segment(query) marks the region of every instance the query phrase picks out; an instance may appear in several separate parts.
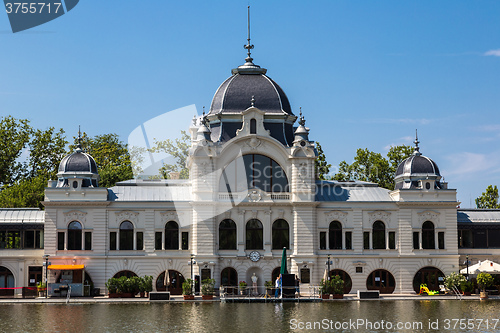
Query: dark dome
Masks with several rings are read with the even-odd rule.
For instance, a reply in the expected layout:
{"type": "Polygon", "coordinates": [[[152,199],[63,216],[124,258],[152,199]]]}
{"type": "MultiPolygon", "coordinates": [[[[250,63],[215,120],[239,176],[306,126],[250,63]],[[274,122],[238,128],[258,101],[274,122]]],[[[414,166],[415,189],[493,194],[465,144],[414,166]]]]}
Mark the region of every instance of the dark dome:
{"type": "Polygon", "coordinates": [[[209,114],[226,113],[240,113],[249,108],[253,97],[255,107],[266,113],[283,114],[293,115],[288,99],[284,92],[279,85],[261,71],[259,72],[251,72],[247,73],[237,72],[223,82],[216,92],[213,98],[209,114]]]}
{"type": "Polygon", "coordinates": [[[60,164],[58,172],[63,173],[72,172],[81,173],[92,173],[97,174],[97,166],[95,161],[92,156],[86,153],[77,150],[77,151],[63,158],[60,164]]]}
{"type": "Polygon", "coordinates": [[[413,154],[402,162],[398,166],[395,176],[395,178],[411,176],[440,176],[440,172],[438,167],[436,163],[431,159],[423,155],[413,154]]]}

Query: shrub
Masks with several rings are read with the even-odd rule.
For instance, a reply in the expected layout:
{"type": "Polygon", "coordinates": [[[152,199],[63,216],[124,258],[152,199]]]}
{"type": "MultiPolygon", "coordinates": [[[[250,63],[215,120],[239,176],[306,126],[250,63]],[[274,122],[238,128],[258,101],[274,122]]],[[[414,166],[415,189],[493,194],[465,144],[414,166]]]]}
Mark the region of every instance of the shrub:
{"type": "Polygon", "coordinates": [[[192,282],[194,282],[190,279],[187,279],[182,283],[183,295],[192,295],[192,282]]]}
{"type": "Polygon", "coordinates": [[[461,283],[466,282],[466,280],[464,276],[456,273],[454,272],[452,272],[452,273],[445,277],[445,286],[449,289],[453,289],[453,287],[460,288],[461,284],[461,283]]]}
{"type": "Polygon", "coordinates": [[[330,284],[330,288],[332,293],[338,295],[340,295],[344,293],[344,282],[340,277],[339,275],[336,275],[331,279],[330,284]]]}
{"type": "Polygon", "coordinates": [[[110,278],[105,284],[106,287],[109,293],[117,293],[118,289],[118,279],[114,278],[110,278]]]}
{"type": "Polygon", "coordinates": [[[202,282],[201,291],[203,295],[214,295],[214,290],[215,280],[213,279],[204,279],[202,282]]]}
{"type": "Polygon", "coordinates": [[[494,279],[493,278],[490,273],[479,273],[476,279],[478,284],[480,288],[484,291],[493,284],[494,279]]]}
{"type": "Polygon", "coordinates": [[[472,282],[468,282],[466,281],[461,283],[460,288],[463,292],[472,292],[473,290],[473,284],[472,282]]]}

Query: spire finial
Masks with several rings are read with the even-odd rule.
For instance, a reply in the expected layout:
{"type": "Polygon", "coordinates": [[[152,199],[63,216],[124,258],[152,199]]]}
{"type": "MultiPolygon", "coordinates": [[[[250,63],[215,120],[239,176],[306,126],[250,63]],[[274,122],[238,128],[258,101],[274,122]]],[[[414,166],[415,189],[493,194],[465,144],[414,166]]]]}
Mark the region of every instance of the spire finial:
{"type": "Polygon", "coordinates": [[[300,109],[299,116],[299,125],[304,126],[305,126],[305,118],[303,117],[301,107],[298,109],[300,109]]]}
{"type": "Polygon", "coordinates": [[[82,140],[81,135],[81,127],[79,124],[78,138],[78,142],[76,152],[80,152],[82,151],[81,138],[82,140]]]}
{"type": "Polygon", "coordinates": [[[414,143],[415,144],[414,153],[416,155],[420,155],[421,153],[419,152],[419,148],[418,144],[421,142],[418,140],[418,135],[417,130],[416,128],[416,133],[414,143]]]}
{"type": "Polygon", "coordinates": [[[253,94],[251,100],[251,107],[254,107],[255,103],[255,99],[253,94]]]}
{"type": "Polygon", "coordinates": [[[251,56],[251,52],[250,50],[254,48],[254,44],[253,46],[250,42],[251,38],[250,37],[250,6],[248,6],[248,30],[247,45],[244,45],[244,48],[247,49],[247,58],[244,60],[248,63],[252,63],[253,59],[251,56]]]}

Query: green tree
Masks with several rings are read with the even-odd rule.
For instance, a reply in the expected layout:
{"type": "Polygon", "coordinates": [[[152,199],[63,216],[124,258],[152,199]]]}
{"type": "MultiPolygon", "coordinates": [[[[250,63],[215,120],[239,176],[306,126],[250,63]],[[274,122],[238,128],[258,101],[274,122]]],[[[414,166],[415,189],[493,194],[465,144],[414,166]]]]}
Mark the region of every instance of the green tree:
{"type": "Polygon", "coordinates": [[[500,206],[498,203],[499,195],[497,186],[489,185],[480,197],[476,198],[475,201],[477,208],[484,208],[491,209],[500,208],[500,206]]]}
{"type": "Polygon", "coordinates": [[[318,155],[317,156],[315,161],[316,179],[325,180],[329,172],[331,165],[326,161],[326,157],[319,142],[316,142],[316,147],[318,155]]]}
{"type": "Polygon", "coordinates": [[[176,161],[176,164],[165,164],[159,171],[161,176],[165,179],[169,179],[171,172],[180,172],[180,179],[189,179],[189,170],[186,165],[187,158],[191,147],[191,142],[190,137],[185,131],[181,131],[181,137],[174,140],[169,139],[162,141],[155,141],[155,146],[151,148],[151,152],[155,153],[159,152],[163,152],[173,156],[176,161]]]}
{"type": "Polygon", "coordinates": [[[23,163],[19,159],[23,151],[29,143],[33,131],[28,120],[23,119],[19,120],[14,118],[11,115],[6,117],[2,117],[0,121],[0,185],[4,186],[13,184],[18,179],[20,179],[23,171],[23,163]]]}
{"type": "Polygon", "coordinates": [[[10,116],[0,119],[0,206],[13,208],[18,207],[41,207],[40,203],[44,197],[44,189],[48,180],[56,178],[57,168],[60,161],[64,155],[66,142],[63,129],[57,130],[52,127],[45,130],[31,128],[27,119],[17,119],[10,116]]]}
{"type": "MultiPolygon", "coordinates": [[[[80,140],[82,148],[85,152],[91,155],[95,160],[97,165],[100,178],[99,187],[111,187],[120,181],[128,180],[133,178],[132,166],[129,154],[127,148],[127,144],[119,140],[119,136],[113,133],[109,134],[98,135],[90,137],[84,132],[80,140]]],[[[70,145],[70,153],[75,150],[79,141],[78,137],[74,137],[74,144],[70,145]]]]}
{"type": "Polygon", "coordinates": [[[387,159],[380,154],[371,151],[367,149],[358,149],[353,163],[349,164],[345,161],[340,162],[339,166],[339,170],[333,177],[333,179],[340,181],[358,180],[376,183],[381,187],[389,189],[394,189],[394,175],[398,165],[406,158],[410,156],[412,151],[412,147],[403,145],[401,146],[392,146],[387,154],[387,159]]]}

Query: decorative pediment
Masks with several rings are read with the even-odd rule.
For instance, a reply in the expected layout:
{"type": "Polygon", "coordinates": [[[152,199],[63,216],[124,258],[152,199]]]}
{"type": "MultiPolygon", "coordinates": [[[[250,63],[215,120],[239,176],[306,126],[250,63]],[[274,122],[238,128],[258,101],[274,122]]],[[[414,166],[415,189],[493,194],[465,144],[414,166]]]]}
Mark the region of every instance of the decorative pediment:
{"type": "Polygon", "coordinates": [[[325,212],[325,219],[327,223],[329,223],[336,220],[337,221],[341,222],[343,226],[345,226],[347,222],[347,218],[348,214],[349,213],[337,210],[333,210],[331,211],[325,212]]]}
{"type": "Polygon", "coordinates": [[[376,221],[389,222],[391,213],[386,211],[376,211],[368,213],[370,223],[372,223],[376,221]]]}
{"type": "Polygon", "coordinates": [[[441,213],[431,210],[427,210],[425,211],[424,211],[417,213],[418,217],[418,222],[421,224],[426,221],[430,221],[436,223],[439,221],[439,214],[441,213]]]}
{"type": "Polygon", "coordinates": [[[243,123],[242,128],[236,131],[236,136],[245,136],[251,134],[250,127],[251,127],[250,123],[253,118],[255,122],[255,132],[254,134],[262,136],[270,136],[270,131],[264,128],[264,112],[255,107],[251,106],[251,107],[242,112],[243,118],[243,123]]]}
{"type": "Polygon", "coordinates": [[[78,221],[83,224],[87,223],[86,222],[86,217],[87,213],[85,212],[80,211],[76,210],[72,210],[63,214],[64,216],[64,221],[66,225],[72,221],[78,221]]]}
{"type": "Polygon", "coordinates": [[[118,212],[115,212],[116,219],[117,223],[120,223],[127,220],[131,222],[132,222],[135,226],[138,221],[139,213],[131,211],[122,211],[118,212]]]}
{"type": "Polygon", "coordinates": [[[165,224],[170,221],[174,221],[179,222],[179,216],[180,214],[176,212],[178,211],[173,210],[169,211],[165,211],[160,213],[162,224],[165,224]]]}

